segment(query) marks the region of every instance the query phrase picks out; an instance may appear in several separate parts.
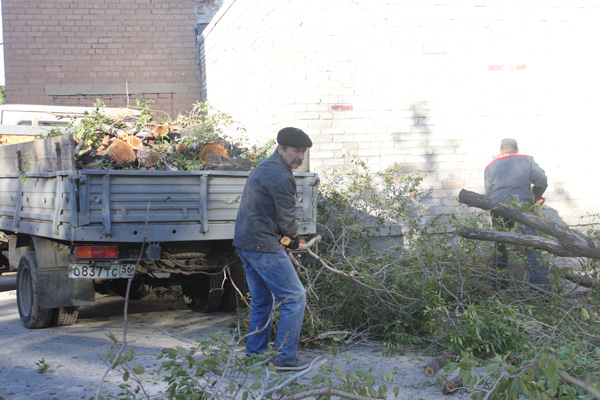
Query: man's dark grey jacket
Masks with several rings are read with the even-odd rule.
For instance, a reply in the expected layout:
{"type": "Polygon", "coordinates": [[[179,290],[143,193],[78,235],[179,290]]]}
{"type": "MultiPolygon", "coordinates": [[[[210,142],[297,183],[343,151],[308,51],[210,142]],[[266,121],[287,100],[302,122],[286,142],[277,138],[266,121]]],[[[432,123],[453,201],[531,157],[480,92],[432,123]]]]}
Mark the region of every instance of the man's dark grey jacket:
{"type": "Polygon", "coordinates": [[[272,155],[258,165],[251,173],[245,185],[240,204],[235,227],[233,245],[244,250],[264,252],[274,252],[283,249],[279,241],[282,236],[296,237],[298,233],[295,208],[297,192],[295,179],[291,168],[287,165],[276,150],[272,155]]]}
{"type": "Polygon", "coordinates": [[[505,153],[490,163],[485,169],[484,176],[486,195],[491,198],[500,202],[504,202],[510,199],[511,197],[520,202],[533,202],[539,200],[547,187],[547,178],[544,171],[534,160],[531,156],[512,153],[505,153]]]}

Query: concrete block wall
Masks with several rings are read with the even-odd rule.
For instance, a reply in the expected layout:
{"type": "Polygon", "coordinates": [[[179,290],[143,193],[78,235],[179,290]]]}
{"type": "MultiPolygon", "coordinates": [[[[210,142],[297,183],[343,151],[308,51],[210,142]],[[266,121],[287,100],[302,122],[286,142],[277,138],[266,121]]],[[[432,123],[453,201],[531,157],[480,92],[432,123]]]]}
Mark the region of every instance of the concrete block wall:
{"type": "Polygon", "coordinates": [[[600,205],[600,190],[594,183],[597,173],[594,160],[600,141],[595,115],[600,106],[598,69],[600,61],[589,48],[592,40],[600,35],[600,4],[584,0],[527,1],[455,0],[233,0],[227,1],[197,41],[201,51],[205,93],[213,106],[228,112],[258,138],[272,138],[283,126],[298,126],[312,136],[311,169],[323,174],[331,168],[341,171],[354,167],[350,160],[356,156],[366,161],[372,171],[379,171],[398,161],[406,171],[424,175],[424,186],[429,216],[461,212],[456,197],[462,188],[483,193],[483,170],[497,152],[501,138],[514,137],[519,141],[521,153],[533,155],[550,179],[546,206],[553,208],[569,225],[585,225],[594,221],[600,205]]]}
{"type": "Polygon", "coordinates": [[[2,0],[6,81],[6,98],[8,103],[91,106],[99,97],[109,106],[122,107],[127,105],[127,93],[130,105],[135,105],[135,98],[156,100],[150,107],[173,115],[190,110],[194,103],[202,98],[196,41],[196,23],[207,13],[214,14],[216,0],[189,0],[167,1],[139,0],[107,0],[96,2],[65,0],[2,0]]]}

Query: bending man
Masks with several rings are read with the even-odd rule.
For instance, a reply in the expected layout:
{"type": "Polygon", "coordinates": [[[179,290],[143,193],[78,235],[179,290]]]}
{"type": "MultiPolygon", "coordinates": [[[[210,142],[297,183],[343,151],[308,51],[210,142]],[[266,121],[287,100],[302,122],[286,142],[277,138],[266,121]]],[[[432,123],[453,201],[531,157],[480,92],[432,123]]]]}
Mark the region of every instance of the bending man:
{"type": "MultiPolygon", "coordinates": [[[[511,199],[523,203],[543,202],[543,194],[548,186],[545,172],[534,160],[532,156],[519,154],[517,140],[508,138],[501,141],[500,155],[486,167],[484,174],[486,195],[499,202],[505,202],[511,199]]],[[[529,248],[525,248],[529,273],[529,283],[539,285],[548,284],[548,271],[540,252],[529,248]]],[[[501,269],[508,268],[508,257],[505,244],[499,243],[497,247],[497,254],[495,258],[495,266],[501,269]]],[[[492,212],[492,223],[512,229],[515,223],[511,220],[492,212]]],[[[537,235],[536,229],[518,223],[518,231],[524,234],[537,235]]]]}

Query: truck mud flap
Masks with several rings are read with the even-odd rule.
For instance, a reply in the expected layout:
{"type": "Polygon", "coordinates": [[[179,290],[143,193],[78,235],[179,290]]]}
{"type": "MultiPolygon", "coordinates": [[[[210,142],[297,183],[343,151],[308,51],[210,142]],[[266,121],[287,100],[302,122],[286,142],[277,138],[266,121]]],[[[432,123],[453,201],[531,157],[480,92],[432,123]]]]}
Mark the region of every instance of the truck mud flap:
{"type": "Polygon", "coordinates": [[[67,276],[67,266],[63,268],[54,268],[50,270],[39,270],[40,287],[42,291],[39,293],[43,306],[47,308],[54,308],[89,305],[94,303],[95,296],[93,280],[89,279],[69,279],[67,276]]]}

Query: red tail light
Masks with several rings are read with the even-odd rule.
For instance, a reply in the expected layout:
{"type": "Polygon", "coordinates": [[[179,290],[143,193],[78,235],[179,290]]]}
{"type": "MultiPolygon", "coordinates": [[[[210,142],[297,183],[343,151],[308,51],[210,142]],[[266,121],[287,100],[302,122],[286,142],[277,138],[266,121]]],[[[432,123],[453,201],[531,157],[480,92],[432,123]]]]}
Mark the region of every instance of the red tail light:
{"type": "Polygon", "coordinates": [[[117,246],[76,246],[74,249],[74,254],[76,258],[81,259],[106,258],[114,259],[119,257],[119,252],[117,246]]]}

